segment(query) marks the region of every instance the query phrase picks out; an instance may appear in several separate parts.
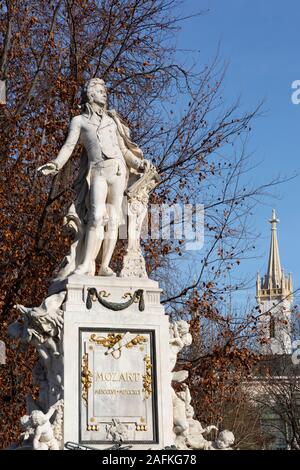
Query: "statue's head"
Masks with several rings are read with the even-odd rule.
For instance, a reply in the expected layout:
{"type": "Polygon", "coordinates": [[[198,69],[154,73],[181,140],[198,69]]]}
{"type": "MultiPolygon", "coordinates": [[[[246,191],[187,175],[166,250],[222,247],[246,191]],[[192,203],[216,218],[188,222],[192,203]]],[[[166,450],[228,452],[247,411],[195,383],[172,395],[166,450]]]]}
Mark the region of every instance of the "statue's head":
{"type": "Polygon", "coordinates": [[[21,426],[24,431],[29,425],[30,425],[32,421],[31,422],[31,417],[29,415],[25,415],[20,418],[20,420],[21,426]]]}
{"type": "Polygon", "coordinates": [[[231,431],[225,430],[221,432],[220,432],[218,436],[216,441],[216,445],[218,449],[227,449],[231,447],[234,443],[235,439],[234,435],[231,431]]]}
{"type": "Polygon", "coordinates": [[[186,406],[186,415],[188,419],[189,419],[193,418],[194,414],[194,409],[192,405],[188,404],[186,406]]]}
{"type": "Polygon", "coordinates": [[[32,422],[34,426],[38,426],[42,425],[46,423],[47,419],[43,412],[39,410],[34,410],[33,412],[32,410],[31,416],[32,422]]]}
{"type": "Polygon", "coordinates": [[[105,83],[102,79],[98,78],[92,78],[86,82],[82,90],[81,99],[81,106],[86,107],[90,110],[90,106],[94,103],[106,108],[107,102],[107,92],[106,88],[105,83]]]}
{"type": "Polygon", "coordinates": [[[189,331],[189,325],[186,321],[182,320],[180,320],[175,323],[177,323],[177,327],[178,331],[181,336],[187,334],[189,331]]]}

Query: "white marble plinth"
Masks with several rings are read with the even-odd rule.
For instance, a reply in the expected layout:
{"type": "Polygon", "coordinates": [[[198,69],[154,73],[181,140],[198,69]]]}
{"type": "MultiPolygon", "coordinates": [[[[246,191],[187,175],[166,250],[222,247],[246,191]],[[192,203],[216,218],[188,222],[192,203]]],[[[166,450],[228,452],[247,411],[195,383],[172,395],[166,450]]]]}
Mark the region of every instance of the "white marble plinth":
{"type": "Polygon", "coordinates": [[[74,275],[67,280],[67,299],[64,305],[64,382],[65,386],[64,401],[64,443],[70,441],[98,448],[106,448],[119,439],[133,446],[133,449],[160,449],[173,443],[172,427],[173,421],[169,348],[169,321],[160,302],[160,290],[157,282],[148,279],[93,277],[74,275]],[[124,310],[114,311],[100,304],[96,297],[87,309],[88,288],[95,288],[103,300],[120,304],[128,302],[137,290],[143,289],[144,311],[137,300],[124,310]]]}

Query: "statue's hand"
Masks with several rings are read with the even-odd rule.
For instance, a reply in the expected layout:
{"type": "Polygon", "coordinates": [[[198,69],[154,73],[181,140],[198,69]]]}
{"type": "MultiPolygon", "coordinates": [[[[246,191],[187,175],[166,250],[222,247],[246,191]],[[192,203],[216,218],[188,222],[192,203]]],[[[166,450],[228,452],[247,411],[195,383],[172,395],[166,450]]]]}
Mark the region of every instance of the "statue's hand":
{"type": "Polygon", "coordinates": [[[156,169],[156,167],[150,161],[146,159],[141,161],[139,168],[141,171],[146,172],[151,170],[155,171],[156,169]]]}
{"type": "Polygon", "coordinates": [[[41,166],[37,169],[38,172],[43,174],[44,175],[48,175],[52,174],[54,175],[58,173],[58,170],[57,166],[54,162],[50,162],[41,166]]]}

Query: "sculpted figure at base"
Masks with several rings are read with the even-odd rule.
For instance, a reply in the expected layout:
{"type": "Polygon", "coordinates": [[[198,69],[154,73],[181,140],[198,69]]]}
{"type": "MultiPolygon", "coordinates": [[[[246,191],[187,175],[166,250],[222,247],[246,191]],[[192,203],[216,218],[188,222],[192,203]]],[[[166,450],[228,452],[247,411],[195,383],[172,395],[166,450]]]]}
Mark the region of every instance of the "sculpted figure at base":
{"type": "Polygon", "coordinates": [[[86,83],[82,93],[82,113],[72,119],[66,141],[56,158],[38,169],[44,175],[55,174],[66,164],[78,142],[83,146],[80,171],[75,186],[76,198],[69,210],[66,222],[77,230],[77,238],[71,248],[71,252],[57,278],[63,279],[73,272],[80,274],[95,275],[95,262],[102,247],[102,254],[100,275],[105,276],[115,275],[109,266],[118,236],[118,229],[122,221],[122,202],[125,191],[128,185],[129,176],[133,174],[137,175],[154,168],[150,162],[144,159],[141,149],[129,139],[129,130],[115,110],[107,110],[107,94],[104,81],[98,78],[93,78],[86,83]]]}
{"type": "MultiPolygon", "coordinates": [[[[62,434],[60,430],[58,431],[56,423],[51,424],[50,420],[54,413],[59,410],[58,414],[62,415],[62,400],[60,400],[45,413],[39,410],[33,410],[30,415],[26,415],[21,418],[21,424],[24,430],[22,435],[25,445],[30,446],[35,450],[59,450],[60,446],[60,439],[62,438],[62,434]]],[[[58,419],[61,420],[61,415],[58,419]]]]}
{"type": "Polygon", "coordinates": [[[181,383],[182,391],[177,392],[171,387],[173,407],[173,424],[174,440],[175,444],[178,449],[224,450],[229,450],[234,442],[234,436],[232,432],[226,430],[219,433],[215,440],[209,440],[204,437],[205,433],[207,435],[212,431],[218,432],[218,427],[211,425],[203,428],[200,422],[194,418],[194,409],[191,403],[191,394],[188,385],[183,383],[188,377],[188,371],[182,370],[175,372],[174,370],[177,360],[178,355],[183,348],[192,344],[192,337],[189,331],[189,323],[183,320],[171,323],[169,332],[170,336],[169,340],[170,352],[170,368],[172,372],[172,382],[181,383]]]}
{"type": "MultiPolygon", "coordinates": [[[[189,331],[189,325],[185,320],[180,320],[170,324],[169,333],[170,361],[170,368],[172,372],[172,382],[182,382],[188,378],[188,371],[182,370],[175,373],[174,369],[177,361],[178,355],[183,348],[190,345],[192,342],[192,337],[189,331]]],[[[184,433],[188,428],[188,424],[186,416],[186,406],[185,399],[180,392],[176,394],[173,388],[171,388],[173,407],[173,430],[176,438],[184,433]]]]}
{"type": "Polygon", "coordinates": [[[127,426],[121,423],[119,419],[115,418],[114,417],[111,424],[106,426],[107,436],[107,438],[113,441],[114,442],[121,442],[127,439],[128,439],[128,437],[127,430],[128,432],[127,426]]]}
{"type": "Polygon", "coordinates": [[[188,371],[184,371],[172,372],[176,364],[178,355],[183,348],[192,344],[192,337],[189,331],[189,324],[183,320],[178,321],[174,322],[170,325],[170,330],[169,332],[170,336],[169,340],[170,352],[170,365],[172,373],[172,380],[177,382],[181,382],[187,379],[188,375],[188,371]]]}
{"type": "Polygon", "coordinates": [[[21,347],[25,350],[30,345],[34,347],[38,352],[39,358],[33,370],[33,379],[35,384],[39,386],[40,391],[39,396],[35,402],[32,399],[28,399],[28,413],[37,407],[46,412],[49,408],[53,404],[63,397],[63,358],[62,341],[63,319],[63,311],[59,308],[65,296],[64,292],[52,296],[49,302],[45,301],[40,307],[28,308],[21,305],[16,305],[15,308],[21,312],[22,317],[8,326],[8,335],[14,339],[20,339],[21,347]]]}

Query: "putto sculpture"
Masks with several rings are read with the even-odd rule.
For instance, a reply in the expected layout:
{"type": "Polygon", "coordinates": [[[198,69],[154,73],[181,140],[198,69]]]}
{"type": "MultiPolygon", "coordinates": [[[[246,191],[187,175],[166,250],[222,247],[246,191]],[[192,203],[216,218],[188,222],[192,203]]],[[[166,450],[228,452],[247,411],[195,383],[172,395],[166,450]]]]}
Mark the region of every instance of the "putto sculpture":
{"type": "MultiPolygon", "coordinates": [[[[93,78],[85,84],[82,93],[81,114],[71,120],[68,136],[63,146],[55,159],[39,167],[38,171],[44,175],[57,174],[69,159],[77,143],[83,146],[80,170],[75,186],[76,197],[74,203],[70,206],[66,219],[68,224],[76,230],[77,236],[72,246],[71,251],[57,277],[62,280],[72,273],[88,275],[95,275],[95,262],[102,248],[101,266],[99,276],[114,276],[113,272],[109,266],[118,237],[118,229],[123,220],[122,209],[122,203],[125,191],[134,178],[136,184],[140,173],[151,175],[146,180],[146,204],[149,191],[157,184],[158,178],[155,168],[150,161],[144,159],[143,152],[130,138],[129,129],[115,110],[107,110],[107,93],[104,81],[98,78],[93,78]]],[[[139,186],[138,191],[144,192],[145,188],[139,186]]],[[[140,221],[137,213],[136,219],[139,228],[140,221]]],[[[136,201],[136,191],[132,196],[136,201]]],[[[144,204],[141,210],[144,216],[144,204]]]]}
{"type": "Polygon", "coordinates": [[[61,422],[63,413],[63,401],[59,400],[55,405],[50,407],[49,411],[46,413],[36,409],[32,411],[30,415],[26,415],[21,418],[21,425],[23,429],[22,435],[24,442],[24,447],[28,446],[33,448],[35,450],[59,450],[62,446],[61,422]],[[56,413],[55,420],[51,423],[50,421],[52,417],[56,413]]]}

